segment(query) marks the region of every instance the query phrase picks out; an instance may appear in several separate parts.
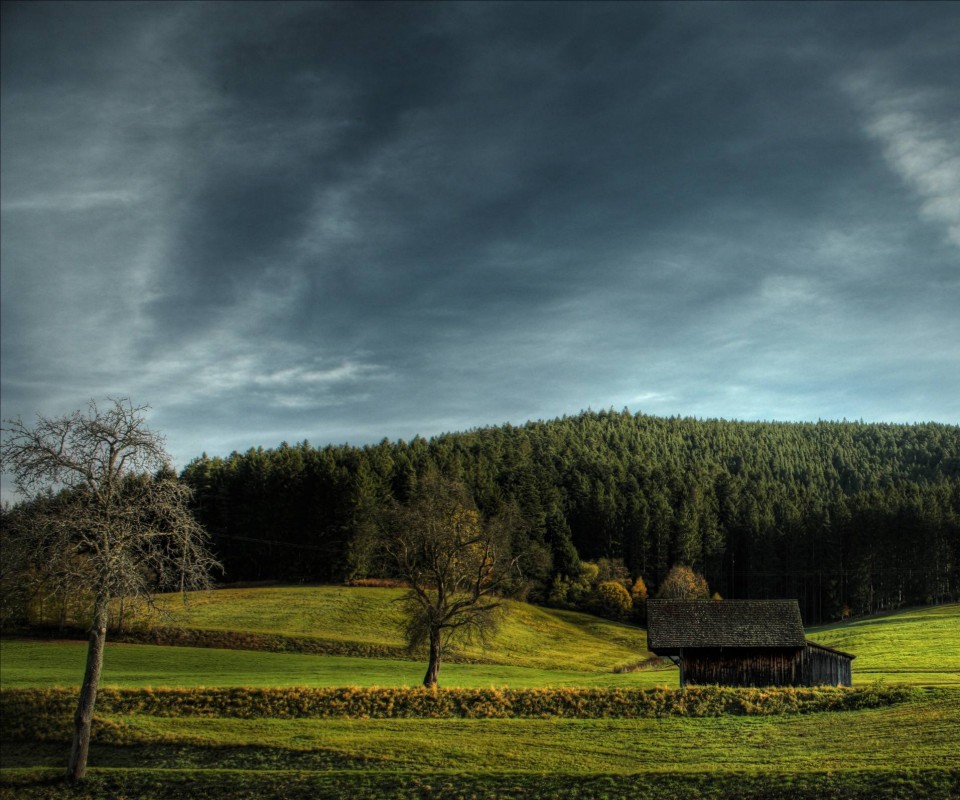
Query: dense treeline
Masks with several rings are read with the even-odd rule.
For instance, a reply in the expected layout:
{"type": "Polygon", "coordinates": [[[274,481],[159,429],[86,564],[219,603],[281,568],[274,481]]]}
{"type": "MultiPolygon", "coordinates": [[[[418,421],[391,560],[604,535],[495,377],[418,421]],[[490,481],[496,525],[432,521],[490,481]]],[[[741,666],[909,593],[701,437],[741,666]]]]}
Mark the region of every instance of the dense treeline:
{"type": "Polygon", "coordinates": [[[590,412],[547,422],[534,422],[364,447],[333,446],[317,449],[306,443],[192,461],[181,475],[195,490],[199,519],[214,535],[214,544],[231,580],[271,579],[325,581],[387,574],[389,567],[377,561],[377,514],[394,499],[404,503],[427,473],[435,472],[465,483],[483,515],[513,514],[516,546],[534,600],[545,601],[556,577],[579,575],[580,560],[619,559],[654,592],[674,562],[692,565],[724,597],[798,597],[807,623],[909,604],[939,602],[960,595],[960,427],[940,424],[755,423],[652,417],[626,412],[590,412]]]}

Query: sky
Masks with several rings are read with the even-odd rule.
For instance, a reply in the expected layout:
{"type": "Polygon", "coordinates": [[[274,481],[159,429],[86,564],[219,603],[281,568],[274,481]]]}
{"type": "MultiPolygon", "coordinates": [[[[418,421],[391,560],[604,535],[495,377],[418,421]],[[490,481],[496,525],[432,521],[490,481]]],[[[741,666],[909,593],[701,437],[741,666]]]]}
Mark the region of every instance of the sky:
{"type": "Polygon", "coordinates": [[[3,4],[0,231],[2,417],[60,416],[110,396],[150,405],[149,419],[180,468],[197,456],[296,442],[361,444],[610,408],[653,414],[752,420],[960,421],[960,3],[229,3],[25,3],[3,4]]]}

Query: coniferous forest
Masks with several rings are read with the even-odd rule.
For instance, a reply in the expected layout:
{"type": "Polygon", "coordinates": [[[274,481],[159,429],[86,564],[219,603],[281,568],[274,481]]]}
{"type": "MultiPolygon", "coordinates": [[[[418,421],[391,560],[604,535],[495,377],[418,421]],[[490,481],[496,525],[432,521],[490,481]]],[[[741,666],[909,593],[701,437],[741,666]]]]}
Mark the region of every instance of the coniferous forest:
{"type": "Polygon", "coordinates": [[[726,598],[796,597],[808,624],[908,605],[940,602],[960,596],[960,427],[933,423],[909,425],[852,422],[774,423],[653,417],[625,412],[588,412],[551,421],[497,427],[362,447],[290,445],[192,461],[181,475],[194,489],[198,517],[210,532],[229,581],[276,580],[314,582],[390,576],[389,566],[378,557],[378,522],[385,507],[409,499],[424,476],[437,473],[467,486],[482,514],[512,518],[514,544],[532,601],[547,602],[556,583],[579,574],[581,561],[621,562],[654,593],[673,563],[686,564],[705,575],[711,590],[726,598]]]}

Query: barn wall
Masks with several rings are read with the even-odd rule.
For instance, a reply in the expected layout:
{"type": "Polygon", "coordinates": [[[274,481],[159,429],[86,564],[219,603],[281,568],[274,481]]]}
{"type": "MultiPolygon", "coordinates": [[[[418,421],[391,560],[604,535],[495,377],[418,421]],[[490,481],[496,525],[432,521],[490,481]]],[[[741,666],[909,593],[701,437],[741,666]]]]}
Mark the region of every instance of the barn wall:
{"type": "Polygon", "coordinates": [[[755,649],[745,648],[683,649],[682,685],[765,686],[812,686],[823,685],[852,686],[851,660],[846,656],[812,647],[801,648],[775,648],[755,649]]]}
{"type": "Polygon", "coordinates": [[[770,648],[756,649],[746,648],[690,649],[684,648],[683,653],[683,684],[688,685],[764,686],[795,686],[804,684],[802,662],[803,648],[770,648]]]}
{"type": "Polygon", "coordinates": [[[802,663],[802,672],[805,685],[819,685],[852,686],[851,658],[813,647],[806,647],[803,652],[802,663]]]}

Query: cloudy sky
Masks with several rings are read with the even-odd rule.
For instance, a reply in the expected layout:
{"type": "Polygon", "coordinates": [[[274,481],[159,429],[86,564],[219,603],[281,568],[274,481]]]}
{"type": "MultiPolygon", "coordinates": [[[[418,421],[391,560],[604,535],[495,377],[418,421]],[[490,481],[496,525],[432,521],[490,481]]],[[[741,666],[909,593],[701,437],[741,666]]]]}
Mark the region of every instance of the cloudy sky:
{"type": "Polygon", "coordinates": [[[464,3],[5,3],[2,27],[2,416],[67,413],[94,398],[123,395],[152,406],[150,416],[180,467],[195,456],[298,441],[363,443],[614,407],[655,414],[748,419],[960,422],[960,3],[738,4],[464,3]]]}

